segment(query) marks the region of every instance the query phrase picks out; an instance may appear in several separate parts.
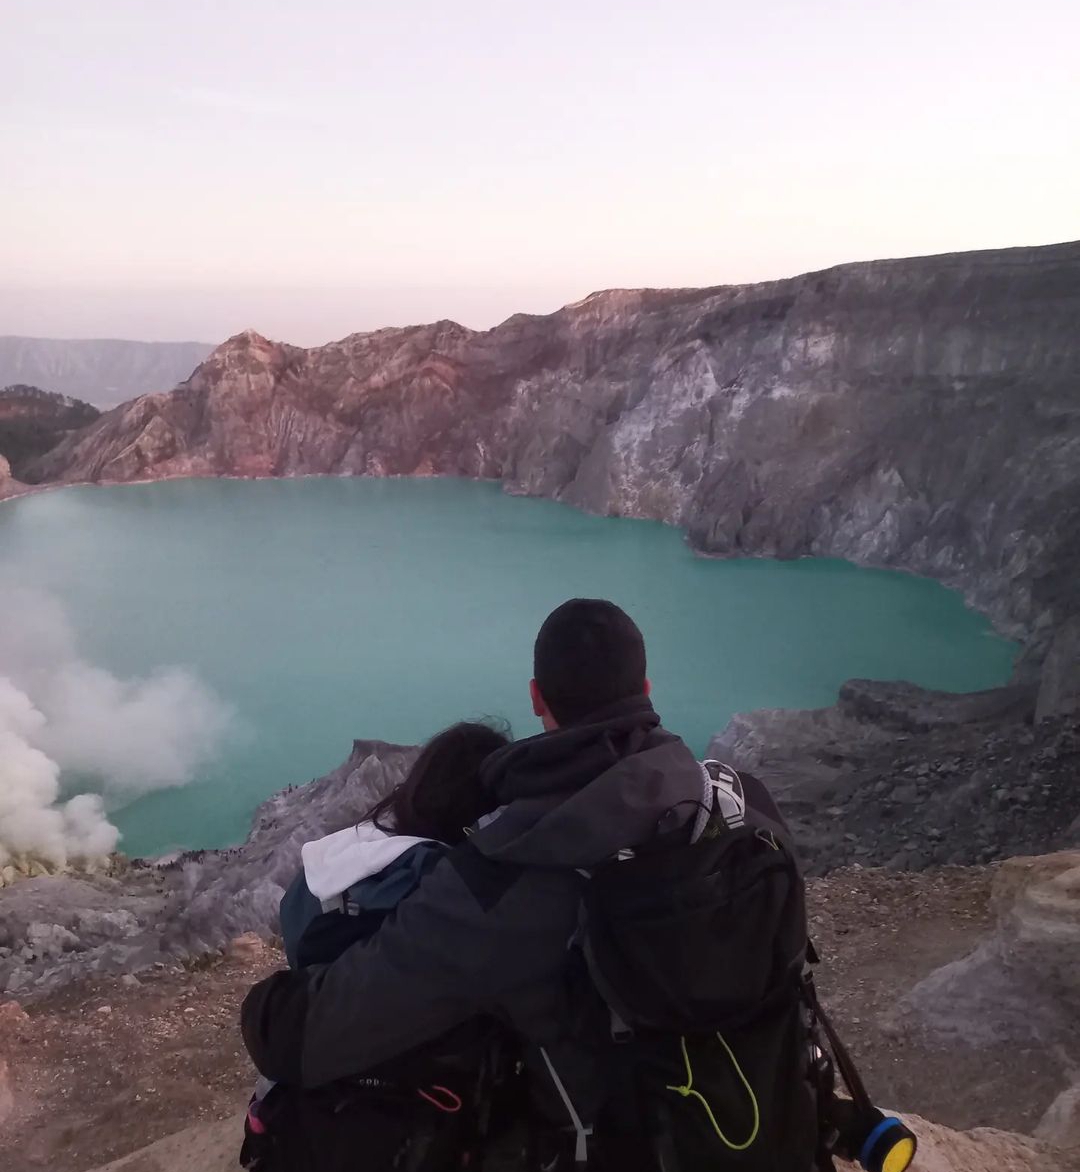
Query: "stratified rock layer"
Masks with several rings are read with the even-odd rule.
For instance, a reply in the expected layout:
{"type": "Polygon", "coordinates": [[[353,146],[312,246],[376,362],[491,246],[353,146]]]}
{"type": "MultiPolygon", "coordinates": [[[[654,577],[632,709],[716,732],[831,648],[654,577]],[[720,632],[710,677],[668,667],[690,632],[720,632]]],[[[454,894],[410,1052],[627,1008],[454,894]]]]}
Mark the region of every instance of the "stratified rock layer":
{"type": "Polygon", "coordinates": [[[696,547],[715,554],[826,555],[929,574],[961,587],[1008,632],[1030,638],[1036,658],[1074,603],[1080,556],[1080,395],[1080,243],[1057,246],[861,264],[759,285],[692,290],[608,291],[545,317],[517,316],[482,334],[449,322],[357,335],[311,351],[273,343],[249,331],[220,346],[178,390],[126,403],[49,453],[31,470],[35,480],[109,482],[174,476],[441,473],[500,479],[513,491],[555,497],[593,511],[657,518],[685,527],[696,547]]]}
{"type": "Polygon", "coordinates": [[[1080,1063],[1080,1035],[1075,1027],[1080,1020],[1080,851],[1067,851],[1043,856],[1011,859],[1004,864],[994,884],[994,901],[998,916],[998,931],[971,955],[941,969],[917,985],[905,1001],[904,1014],[926,1024],[940,1034],[950,1031],[970,1044],[1007,1045],[1012,1038],[1041,1039],[1047,1047],[1060,1049],[1063,1062],[1080,1063]]]}

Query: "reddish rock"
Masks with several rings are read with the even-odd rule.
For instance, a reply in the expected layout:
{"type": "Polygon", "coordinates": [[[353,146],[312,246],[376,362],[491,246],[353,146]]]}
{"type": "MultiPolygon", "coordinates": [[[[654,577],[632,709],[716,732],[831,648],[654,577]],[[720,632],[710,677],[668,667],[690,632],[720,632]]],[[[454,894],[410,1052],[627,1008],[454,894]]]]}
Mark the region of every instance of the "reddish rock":
{"type": "Polygon", "coordinates": [[[248,962],[255,961],[261,958],[265,951],[265,945],[262,939],[254,932],[247,932],[231,940],[226,947],[225,954],[230,960],[248,962]]]}
{"type": "Polygon", "coordinates": [[[29,1016],[17,1001],[9,1000],[0,1003],[0,1045],[12,1038],[19,1038],[27,1036],[31,1029],[31,1020],[29,1016]]]}

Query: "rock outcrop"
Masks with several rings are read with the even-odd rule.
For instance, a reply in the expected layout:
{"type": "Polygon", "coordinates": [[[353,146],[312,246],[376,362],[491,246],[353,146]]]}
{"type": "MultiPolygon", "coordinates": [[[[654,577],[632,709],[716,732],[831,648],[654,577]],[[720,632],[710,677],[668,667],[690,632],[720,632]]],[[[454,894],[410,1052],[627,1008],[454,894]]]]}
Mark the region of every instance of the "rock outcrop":
{"type": "Polygon", "coordinates": [[[1050,685],[1020,685],[962,696],[934,692],[908,684],[855,680],[845,683],[835,707],[810,711],[766,710],[736,716],[710,744],[709,754],[766,778],[791,821],[812,874],[851,862],[911,870],[942,863],[971,864],[1080,845],[1080,714],[1064,714],[1033,721],[1037,700],[1050,685]]]}
{"type": "Polygon", "coordinates": [[[1049,717],[1080,712],[1080,614],[1067,621],[1056,633],[1043,667],[1035,714],[1037,721],[1049,717]]]}
{"type": "Polygon", "coordinates": [[[1063,1091],[1056,1098],[1034,1132],[1037,1138],[1058,1147],[1080,1149],[1080,1081],[1063,1091]]]}
{"type": "Polygon", "coordinates": [[[88,425],[100,417],[100,412],[88,403],[43,391],[34,386],[14,385],[0,389],[0,456],[6,457],[16,475],[20,474],[23,467],[52,448],[68,433],[88,425]]]}
{"type": "Polygon", "coordinates": [[[1043,856],[1011,859],[1004,864],[994,884],[994,902],[998,918],[998,930],[971,955],[941,969],[917,985],[905,1000],[899,1016],[927,1025],[939,1034],[951,1033],[969,1044],[1008,1045],[1011,1039],[1035,1040],[1051,1050],[1059,1050],[1063,1066],[1073,1071],[1080,1062],[1080,1037],[1075,1026],[1080,1020],[1080,851],[1067,851],[1043,856]]]}
{"type": "Polygon", "coordinates": [[[1075,605],[1074,585],[1080,565],[1080,496],[1076,481],[1080,442],[1080,339],[1074,327],[1080,298],[1080,243],[1056,246],[860,264],[749,287],[601,292],[544,318],[519,315],[482,334],[449,322],[356,335],[311,351],[277,344],[248,331],[220,346],[179,389],[126,403],[48,453],[30,471],[34,480],[116,482],[172,476],[437,473],[501,479],[510,491],[554,497],[596,512],[658,518],[684,527],[698,550],[721,555],[831,556],[929,574],[961,588],[1008,633],[1028,639],[1035,660],[1075,605]]]}
{"type": "Polygon", "coordinates": [[[936,971],[913,987],[893,1014],[895,1031],[926,1031],[941,1039],[953,1039],[955,1045],[1017,1055],[1033,1050],[1059,1067],[1063,1088],[1037,1128],[1037,1135],[1063,1146],[1080,1144],[1080,1088],[1074,1083],[1080,1055],[1080,850],[1037,857],[1012,859],[1003,865],[994,883],[993,904],[997,912],[998,929],[971,954],[936,971]]]}

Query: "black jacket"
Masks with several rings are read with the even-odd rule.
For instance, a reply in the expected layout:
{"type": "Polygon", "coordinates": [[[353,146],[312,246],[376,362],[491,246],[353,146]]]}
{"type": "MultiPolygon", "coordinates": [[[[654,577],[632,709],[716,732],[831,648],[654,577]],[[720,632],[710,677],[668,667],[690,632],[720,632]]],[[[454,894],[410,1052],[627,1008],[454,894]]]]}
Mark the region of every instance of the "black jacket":
{"type": "Polygon", "coordinates": [[[252,988],[242,1007],[243,1038],[258,1069],[270,1079],[311,1087],[363,1071],[480,1014],[494,1014],[509,1024],[528,1044],[545,1047],[584,1114],[590,1109],[596,1076],[590,1042],[581,1030],[580,986],[570,946],[577,929],[584,872],[627,847],[640,847],[667,833],[687,833],[704,799],[704,776],[693,755],[679,738],[663,730],[649,701],[642,696],[594,713],[587,723],[530,738],[500,750],[485,763],[484,778],[503,808],[495,819],[443,859],[370,940],[351,946],[334,964],[274,975],[252,988]]]}

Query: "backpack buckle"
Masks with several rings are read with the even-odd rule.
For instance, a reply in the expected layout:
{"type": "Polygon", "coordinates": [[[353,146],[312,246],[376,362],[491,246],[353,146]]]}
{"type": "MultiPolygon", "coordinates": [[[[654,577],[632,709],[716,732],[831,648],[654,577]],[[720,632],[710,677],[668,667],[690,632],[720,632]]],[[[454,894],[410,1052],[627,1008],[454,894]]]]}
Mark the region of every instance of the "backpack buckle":
{"type": "Polygon", "coordinates": [[[625,1022],[617,1012],[609,1007],[611,1040],[618,1045],[625,1045],[634,1039],[634,1030],[629,1024],[625,1022]]]}

